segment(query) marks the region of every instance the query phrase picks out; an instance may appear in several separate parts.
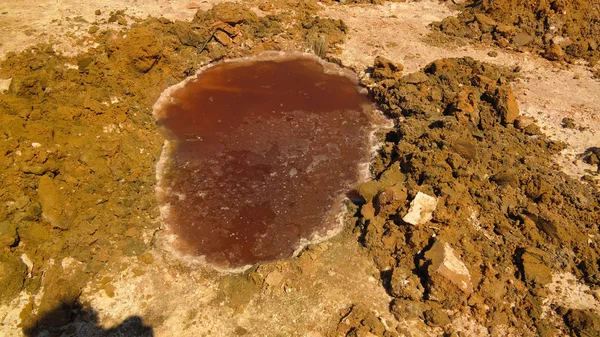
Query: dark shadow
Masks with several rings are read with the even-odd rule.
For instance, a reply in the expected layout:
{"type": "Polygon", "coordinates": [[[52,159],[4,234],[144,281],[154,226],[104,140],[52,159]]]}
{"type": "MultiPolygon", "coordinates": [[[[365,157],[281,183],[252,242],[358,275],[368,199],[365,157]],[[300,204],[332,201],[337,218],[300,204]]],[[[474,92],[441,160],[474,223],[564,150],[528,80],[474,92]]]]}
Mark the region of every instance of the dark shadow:
{"type": "Polygon", "coordinates": [[[364,199],[356,189],[352,189],[346,193],[346,197],[357,206],[360,206],[366,203],[365,199],[364,199]]]}
{"type": "Polygon", "coordinates": [[[32,324],[32,328],[24,328],[23,332],[25,336],[30,337],[74,336],[81,337],[154,337],[153,328],[144,324],[142,318],[137,316],[132,316],[126,319],[119,325],[110,329],[106,329],[99,325],[98,313],[92,308],[86,308],[78,300],[73,304],[63,303],[55,309],[37,318],[36,322],[32,324]]]}
{"type": "Polygon", "coordinates": [[[391,283],[393,270],[389,269],[390,270],[385,270],[380,272],[380,278],[385,289],[387,294],[393,297],[394,295],[392,291],[391,283]]]}

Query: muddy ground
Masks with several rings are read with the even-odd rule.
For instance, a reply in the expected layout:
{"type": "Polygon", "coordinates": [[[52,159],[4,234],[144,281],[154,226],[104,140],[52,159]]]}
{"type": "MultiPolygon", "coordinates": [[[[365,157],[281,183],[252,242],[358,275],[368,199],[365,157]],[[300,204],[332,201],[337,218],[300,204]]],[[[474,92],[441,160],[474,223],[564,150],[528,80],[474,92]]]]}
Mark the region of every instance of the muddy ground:
{"type": "MultiPolygon", "coordinates": [[[[0,330],[3,335],[129,335],[362,336],[563,335],[592,336],[600,334],[598,222],[600,210],[597,180],[599,165],[598,81],[592,78],[597,58],[597,2],[585,2],[589,10],[564,1],[513,6],[510,18],[504,14],[509,2],[479,2],[472,6],[433,2],[385,3],[366,1],[360,3],[259,1],[241,5],[182,2],[171,6],[164,17],[152,6],[128,10],[116,2],[62,14],[60,34],[50,36],[54,22],[17,28],[9,18],[3,22],[15,40],[2,46],[0,110],[1,140],[0,241],[0,330]],[[394,127],[379,134],[382,145],[371,164],[372,181],[362,184],[348,208],[344,232],[329,241],[309,246],[296,257],[254,267],[241,274],[225,274],[180,261],[163,248],[162,224],[155,196],[155,165],[164,142],[150,109],[162,91],[211,61],[260,53],[266,50],[308,51],[356,71],[383,113],[394,122],[394,127]],[[405,217],[422,194],[436,198],[430,217],[418,222],[405,217]],[[21,51],[20,29],[35,44],[21,51]],[[155,18],[144,18],[142,13],[155,13],[155,18]],[[77,27],[67,35],[64,27],[77,27]]],[[[2,15],[15,15],[9,6],[2,15]]]]}

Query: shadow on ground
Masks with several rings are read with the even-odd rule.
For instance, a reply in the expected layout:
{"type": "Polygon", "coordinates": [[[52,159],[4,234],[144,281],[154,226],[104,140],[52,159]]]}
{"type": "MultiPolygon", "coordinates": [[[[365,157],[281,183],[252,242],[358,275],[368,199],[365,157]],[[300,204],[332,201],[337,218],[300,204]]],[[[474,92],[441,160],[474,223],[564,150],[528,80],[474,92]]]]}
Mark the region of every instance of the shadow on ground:
{"type": "Polygon", "coordinates": [[[98,313],[92,308],[86,308],[78,301],[73,304],[64,303],[62,305],[38,318],[34,328],[25,328],[23,331],[25,336],[30,337],[48,337],[52,336],[87,337],[153,337],[154,333],[152,327],[144,325],[142,318],[138,316],[132,316],[126,319],[119,325],[109,329],[104,328],[99,324],[98,313]]]}

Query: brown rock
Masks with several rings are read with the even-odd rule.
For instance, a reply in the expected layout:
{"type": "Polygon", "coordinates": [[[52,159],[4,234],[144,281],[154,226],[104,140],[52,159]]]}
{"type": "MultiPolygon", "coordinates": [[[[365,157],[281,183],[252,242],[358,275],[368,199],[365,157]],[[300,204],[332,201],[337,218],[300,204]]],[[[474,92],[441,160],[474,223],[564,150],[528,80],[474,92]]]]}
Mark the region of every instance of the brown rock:
{"type": "Polygon", "coordinates": [[[367,201],[371,201],[379,192],[381,188],[381,184],[377,181],[375,180],[371,180],[360,185],[357,189],[359,194],[367,201]]]}
{"type": "Polygon", "coordinates": [[[488,16],[487,15],[478,13],[479,14],[475,14],[475,19],[479,25],[480,29],[483,33],[490,33],[494,30],[497,25],[497,22],[488,16]]]}
{"type": "Polygon", "coordinates": [[[565,53],[562,48],[558,45],[554,44],[552,45],[546,49],[544,56],[546,58],[549,60],[554,61],[560,61],[564,59],[565,53]]]}
{"type": "Polygon", "coordinates": [[[407,199],[407,193],[406,188],[400,185],[390,187],[386,188],[376,196],[375,204],[377,209],[377,215],[382,214],[386,215],[395,213],[400,206],[404,204],[407,199]]]}
{"type": "Polygon", "coordinates": [[[447,109],[447,113],[453,114],[457,119],[460,122],[464,124],[470,122],[478,126],[480,119],[478,105],[477,101],[470,91],[466,90],[462,90],[457,94],[452,102],[447,109]]]}
{"type": "Polygon", "coordinates": [[[571,309],[565,314],[564,319],[566,324],[571,330],[575,336],[600,336],[600,317],[596,314],[590,310],[581,310],[571,309]]]}
{"type": "Polygon", "coordinates": [[[410,270],[404,268],[398,267],[393,270],[390,282],[390,291],[393,296],[412,300],[417,301],[421,300],[423,296],[424,289],[417,275],[413,274],[410,270]]]}
{"type": "Polygon", "coordinates": [[[373,205],[372,201],[367,202],[369,203],[364,204],[361,208],[361,214],[366,220],[370,220],[374,218],[375,216],[375,209],[373,205]]]}
{"type": "Polygon", "coordinates": [[[539,135],[541,134],[541,130],[537,124],[534,123],[529,125],[525,128],[522,130],[528,135],[539,135]]]}
{"type": "Polygon", "coordinates": [[[397,320],[402,321],[418,319],[423,319],[423,313],[425,309],[425,306],[423,302],[403,299],[394,299],[390,305],[390,309],[391,313],[395,316],[397,320]]]}
{"type": "Polygon", "coordinates": [[[519,115],[519,109],[517,101],[513,91],[507,87],[502,87],[497,89],[496,96],[496,107],[500,114],[503,124],[512,124],[516,119],[519,115]]]}
{"type": "Polygon", "coordinates": [[[449,244],[437,239],[430,249],[426,252],[424,257],[427,265],[428,283],[430,299],[444,300],[445,299],[453,299],[457,297],[462,297],[462,295],[470,295],[473,291],[473,286],[470,273],[465,264],[460,260],[458,256],[449,244]]]}
{"type": "Polygon", "coordinates": [[[475,159],[477,155],[477,149],[475,144],[471,140],[465,139],[456,139],[450,144],[451,149],[465,159],[470,160],[475,159]]]}
{"type": "Polygon", "coordinates": [[[231,45],[232,41],[232,40],[229,36],[229,35],[222,31],[217,31],[214,36],[216,40],[220,42],[222,45],[227,47],[227,46],[231,45]]]}
{"type": "Polygon", "coordinates": [[[2,221],[4,222],[0,222],[0,248],[5,247],[15,246],[19,239],[17,232],[17,228],[16,224],[11,223],[7,221],[2,221]]]}
{"type": "Polygon", "coordinates": [[[507,38],[511,36],[509,35],[512,35],[516,29],[514,26],[503,24],[498,24],[495,29],[495,32],[502,36],[507,38]]]}
{"type": "Polygon", "coordinates": [[[38,190],[38,195],[40,199],[40,203],[42,208],[42,217],[47,221],[55,228],[66,229],[70,227],[72,222],[72,214],[67,213],[66,210],[71,207],[65,207],[68,203],[63,192],[55,183],[52,178],[46,176],[42,176],[39,181],[38,190]]]}
{"type": "Polygon", "coordinates": [[[6,303],[14,298],[22,290],[27,273],[27,267],[18,256],[4,256],[0,255],[0,304],[6,303]]]}
{"type": "Polygon", "coordinates": [[[549,259],[545,252],[536,248],[527,248],[521,256],[521,264],[524,281],[528,284],[534,286],[542,286],[552,281],[551,269],[547,266],[547,262],[549,259]]]}
{"type": "Polygon", "coordinates": [[[534,40],[533,36],[523,32],[520,32],[515,35],[512,39],[512,43],[516,46],[518,47],[525,46],[529,44],[534,40]]]}
{"type": "Polygon", "coordinates": [[[443,327],[451,323],[450,319],[445,311],[441,309],[431,309],[433,310],[428,310],[424,312],[424,315],[425,323],[430,326],[434,326],[443,327]]]}
{"type": "Polygon", "coordinates": [[[382,56],[377,56],[374,62],[373,78],[378,80],[385,79],[399,79],[402,75],[403,65],[392,61],[382,56]]]}
{"type": "Polygon", "coordinates": [[[517,129],[521,129],[522,130],[526,128],[535,122],[535,121],[532,117],[524,116],[520,116],[515,119],[514,124],[517,129]]]}
{"type": "Polygon", "coordinates": [[[272,8],[272,6],[270,2],[268,1],[264,1],[266,2],[262,2],[259,6],[259,9],[263,11],[270,11],[272,8]]]}

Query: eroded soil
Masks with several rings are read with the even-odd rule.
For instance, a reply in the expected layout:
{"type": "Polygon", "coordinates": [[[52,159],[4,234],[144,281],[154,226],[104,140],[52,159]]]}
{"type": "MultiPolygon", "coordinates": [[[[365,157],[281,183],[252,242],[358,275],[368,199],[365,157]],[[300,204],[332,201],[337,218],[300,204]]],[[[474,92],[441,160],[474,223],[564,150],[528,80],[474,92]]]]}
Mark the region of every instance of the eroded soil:
{"type": "Polygon", "coordinates": [[[572,63],[582,59],[586,61],[590,67],[595,67],[600,59],[600,1],[566,1],[556,0],[554,1],[465,1],[458,8],[462,11],[455,17],[449,17],[440,22],[434,24],[434,27],[447,34],[458,37],[464,37],[487,43],[494,43],[504,48],[510,47],[519,50],[527,50],[539,54],[552,61],[564,61],[572,63]]]}
{"type": "MultiPolygon", "coordinates": [[[[130,335],[257,335],[353,336],[514,335],[599,335],[598,296],[600,278],[598,249],[599,197],[591,172],[582,180],[562,172],[552,159],[568,145],[550,138],[519,105],[523,74],[516,66],[504,67],[463,57],[418,64],[419,57],[406,57],[411,73],[403,74],[402,59],[375,58],[377,49],[385,54],[398,47],[368,39],[360,56],[346,53],[359,45],[349,37],[360,28],[319,15],[320,4],[312,2],[279,3],[264,1],[251,10],[242,5],[224,4],[198,11],[190,22],[159,18],[133,20],[123,12],[111,12],[112,25],[94,30],[92,48],[76,56],[61,55],[46,43],[20,53],[8,53],[0,63],[0,76],[8,86],[0,97],[2,187],[0,191],[0,328],[6,335],[75,334],[98,336],[114,333],[130,335]],[[381,148],[371,163],[372,181],[362,184],[347,213],[344,232],[330,241],[308,246],[298,257],[256,266],[241,274],[224,274],[180,261],[161,247],[162,225],[155,196],[155,167],[163,141],[150,109],[163,90],[189,76],[209,61],[256,54],[265,50],[308,51],[367,73],[362,80],[383,112],[395,121],[394,128],[380,132],[381,148]],[[414,225],[405,218],[419,192],[437,200],[430,219],[414,225]]],[[[565,53],[561,60],[573,62],[582,57],[592,65],[597,56],[594,48],[594,10],[559,13],[558,5],[570,10],[571,3],[554,2],[535,6],[518,5],[518,18],[506,17],[485,1],[470,13],[465,9],[453,27],[475,32],[464,36],[492,38],[503,48],[503,39],[493,37],[501,23],[515,26],[510,44],[527,34],[534,39],[518,47],[545,55],[557,44],[565,53]],[[547,20],[566,22],[555,36],[570,37],[569,47],[545,39],[547,20]],[[483,12],[496,23],[487,34],[467,16],[483,12]]],[[[399,7],[341,7],[329,3],[329,14],[392,9],[399,7]]],[[[595,168],[598,157],[592,145],[582,159],[595,168]]],[[[364,18],[394,28],[395,17],[364,18]]],[[[585,137],[576,120],[564,122],[566,129],[585,137]]],[[[439,4],[424,3],[433,12],[439,4]]]]}

